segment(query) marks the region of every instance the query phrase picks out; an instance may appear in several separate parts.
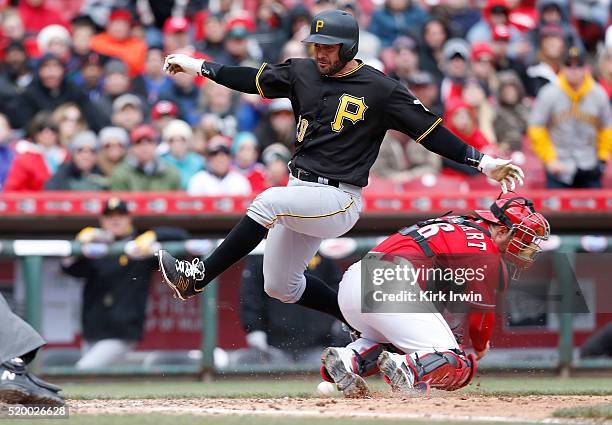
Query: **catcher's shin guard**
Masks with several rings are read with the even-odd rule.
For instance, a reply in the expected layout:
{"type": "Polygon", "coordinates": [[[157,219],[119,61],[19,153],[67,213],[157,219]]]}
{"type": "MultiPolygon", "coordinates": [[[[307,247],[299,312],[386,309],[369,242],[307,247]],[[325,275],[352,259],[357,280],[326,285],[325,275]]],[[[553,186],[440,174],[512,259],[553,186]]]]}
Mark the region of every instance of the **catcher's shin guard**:
{"type": "Polygon", "coordinates": [[[428,384],[433,388],[449,391],[456,390],[468,385],[472,380],[476,372],[476,357],[472,354],[467,355],[463,352],[458,350],[448,350],[450,351],[428,353],[420,357],[416,355],[407,356],[409,365],[416,377],[416,381],[424,382],[428,384]]]}

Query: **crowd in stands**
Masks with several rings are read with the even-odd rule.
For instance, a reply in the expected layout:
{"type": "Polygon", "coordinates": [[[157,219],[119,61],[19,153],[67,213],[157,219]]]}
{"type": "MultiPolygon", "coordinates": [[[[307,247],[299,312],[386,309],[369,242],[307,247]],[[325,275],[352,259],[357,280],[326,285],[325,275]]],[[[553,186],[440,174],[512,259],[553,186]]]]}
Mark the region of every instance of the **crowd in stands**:
{"type": "MultiPolygon", "coordinates": [[[[486,153],[511,158],[525,169],[529,187],[567,188],[612,186],[611,172],[605,172],[612,147],[612,51],[611,2],[607,0],[267,0],[178,0],[161,2],[150,0],[0,0],[0,189],[5,192],[56,190],[97,191],[185,191],[192,195],[247,195],[285,183],[297,128],[289,99],[267,99],[235,92],[204,78],[193,78],[185,74],[170,76],[161,71],[166,54],[185,53],[224,64],[259,67],[262,62],[277,63],[292,57],[308,57],[312,50],[300,41],[308,34],[312,15],[327,9],[342,9],[354,14],[360,22],[360,46],[357,58],[405,84],[425,106],[444,118],[445,125],[469,144],[486,153]]],[[[400,133],[389,131],[384,141],[369,184],[373,189],[403,191],[421,187],[455,187],[458,181],[480,188],[489,184],[476,170],[443,160],[400,133]]]]}

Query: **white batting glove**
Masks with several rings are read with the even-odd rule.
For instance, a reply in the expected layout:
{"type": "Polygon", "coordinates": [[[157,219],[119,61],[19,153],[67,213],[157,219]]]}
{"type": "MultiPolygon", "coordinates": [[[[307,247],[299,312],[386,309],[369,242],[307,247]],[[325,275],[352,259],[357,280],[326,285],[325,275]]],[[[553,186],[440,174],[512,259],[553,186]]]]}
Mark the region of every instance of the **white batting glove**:
{"type": "Polygon", "coordinates": [[[201,71],[204,60],[194,58],[184,54],[171,54],[166,57],[163,69],[167,74],[173,75],[180,72],[183,72],[193,76],[202,76],[201,71]]]}
{"type": "Polygon", "coordinates": [[[503,193],[507,193],[509,188],[512,192],[516,187],[518,182],[519,186],[524,186],[524,174],[521,168],[511,163],[511,160],[503,160],[498,158],[494,158],[485,154],[482,158],[477,169],[488,177],[499,182],[503,193]]]}

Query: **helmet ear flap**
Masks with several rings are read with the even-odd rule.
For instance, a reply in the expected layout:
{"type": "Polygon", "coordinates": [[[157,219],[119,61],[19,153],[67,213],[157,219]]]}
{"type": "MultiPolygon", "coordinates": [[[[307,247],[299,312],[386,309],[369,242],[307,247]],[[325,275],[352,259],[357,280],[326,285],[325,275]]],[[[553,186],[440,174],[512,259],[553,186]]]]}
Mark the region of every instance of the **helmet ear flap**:
{"type": "Polygon", "coordinates": [[[353,43],[350,47],[346,44],[342,43],[341,46],[339,54],[339,58],[341,62],[346,63],[350,62],[355,56],[357,52],[358,43],[353,43]]]}

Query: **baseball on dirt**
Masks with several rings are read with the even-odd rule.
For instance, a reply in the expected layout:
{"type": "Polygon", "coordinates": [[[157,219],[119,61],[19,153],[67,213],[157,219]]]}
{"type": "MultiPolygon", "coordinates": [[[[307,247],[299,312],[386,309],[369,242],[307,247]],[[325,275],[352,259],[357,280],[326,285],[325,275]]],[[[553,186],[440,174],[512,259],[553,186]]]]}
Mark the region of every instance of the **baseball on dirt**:
{"type": "Polygon", "coordinates": [[[317,388],[317,392],[321,395],[325,396],[329,396],[335,392],[336,390],[335,385],[331,383],[326,381],[323,381],[318,384],[317,388]]]}

